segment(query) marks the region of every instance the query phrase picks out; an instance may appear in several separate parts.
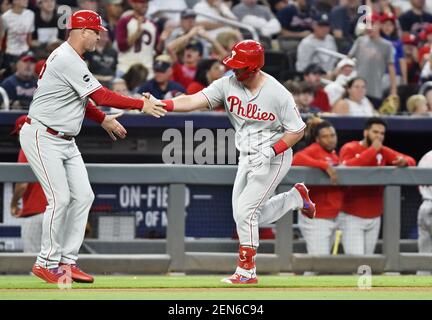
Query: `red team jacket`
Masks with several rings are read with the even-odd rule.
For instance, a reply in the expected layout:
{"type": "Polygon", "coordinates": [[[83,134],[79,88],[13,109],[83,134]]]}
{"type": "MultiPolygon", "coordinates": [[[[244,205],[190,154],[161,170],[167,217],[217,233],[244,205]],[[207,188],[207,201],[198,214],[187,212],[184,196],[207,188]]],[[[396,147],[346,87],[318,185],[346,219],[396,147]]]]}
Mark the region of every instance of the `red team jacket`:
{"type": "MultiPolygon", "coordinates": [[[[27,217],[42,213],[44,213],[47,205],[47,201],[43,190],[40,184],[36,182],[37,183],[29,183],[27,188],[23,196],[23,204],[22,213],[21,217],[27,217]]],[[[18,160],[19,163],[28,163],[24,153],[21,149],[19,153],[18,160]]]]}
{"type": "MultiPolygon", "coordinates": [[[[348,187],[345,192],[341,211],[356,216],[363,218],[372,218],[379,217],[383,212],[383,193],[384,187],[380,186],[357,186],[353,187],[348,187]]],[[[416,162],[412,157],[398,152],[390,148],[383,146],[378,152],[372,147],[365,147],[358,141],[352,141],[344,145],[340,151],[340,159],[343,164],[347,166],[383,166],[392,165],[392,161],[399,156],[403,156],[408,162],[408,166],[415,166],[416,162]]]]}
{"type": "MultiPolygon", "coordinates": [[[[310,189],[310,196],[316,204],[316,218],[332,219],[336,218],[340,210],[342,204],[343,194],[341,187],[329,186],[315,186],[310,189]]],[[[339,157],[335,151],[329,152],[324,149],[317,143],[312,144],[294,155],[292,164],[295,166],[304,166],[320,168],[320,169],[325,170],[330,166],[334,166],[339,164],[339,157]]]]}

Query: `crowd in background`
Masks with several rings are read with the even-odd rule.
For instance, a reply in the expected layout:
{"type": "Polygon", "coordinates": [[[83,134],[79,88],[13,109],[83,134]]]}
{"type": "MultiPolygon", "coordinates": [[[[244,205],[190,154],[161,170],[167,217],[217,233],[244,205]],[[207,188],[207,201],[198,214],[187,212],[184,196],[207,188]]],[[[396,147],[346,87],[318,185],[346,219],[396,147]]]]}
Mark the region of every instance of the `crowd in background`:
{"type": "Polygon", "coordinates": [[[215,80],[230,73],[221,63],[222,59],[231,53],[231,47],[240,40],[253,37],[251,32],[244,28],[238,29],[218,20],[212,19],[210,15],[253,27],[258,34],[268,53],[276,53],[289,63],[278,66],[274,56],[266,54],[266,67],[275,63],[280,72],[274,75],[292,92],[302,113],[331,113],[345,115],[371,116],[381,114],[410,114],[416,116],[430,116],[432,112],[432,57],[430,50],[432,43],[432,7],[428,7],[425,0],[240,0],[234,1],[212,0],[2,0],[1,5],[1,42],[0,98],[3,109],[24,110],[28,108],[37,85],[37,79],[49,54],[68,38],[67,17],[71,10],[90,9],[100,13],[108,32],[101,32],[96,51],[84,55],[90,70],[101,83],[124,95],[139,95],[143,92],[149,92],[157,98],[170,98],[180,94],[197,92],[215,80]]]}

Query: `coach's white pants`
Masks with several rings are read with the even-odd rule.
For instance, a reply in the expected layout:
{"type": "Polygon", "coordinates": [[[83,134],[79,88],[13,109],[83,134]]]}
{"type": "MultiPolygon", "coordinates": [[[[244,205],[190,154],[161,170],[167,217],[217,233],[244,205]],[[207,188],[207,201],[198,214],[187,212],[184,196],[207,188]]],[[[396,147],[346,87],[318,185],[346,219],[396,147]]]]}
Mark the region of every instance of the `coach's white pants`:
{"type": "Polygon", "coordinates": [[[362,218],[342,212],[339,213],[338,220],[342,233],[342,242],[345,254],[356,255],[374,254],[374,253],[379,234],[381,221],[381,217],[379,217],[368,219],[362,218]]]}
{"type": "Polygon", "coordinates": [[[292,151],[290,149],[285,152],[273,158],[270,165],[263,165],[256,168],[249,164],[247,156],[240,157],[238,170],[233,188],[232,199],[233,213],[237,228],[240,244],[243,245],[257,247],[259,246],[259,225],[271,223],[276,221],[289,211],[299,208],[303,206],[303,201],[300,195],[296,189],[271,197],[279,184],[288,172],[290,168],[292,160],[292,151]]]}
{"type": "Polygon", "coordinates": [[[308,254],[316,254],[327,255],[331,253],[331,249],[335,238],[335,232],[338,226],[336,219],[326,219],[318,218],[310,219],[306,217],[302,214],[298,214],[298,221],[301,232],[306,242],[308,254]]]}
{"type": "Polygon", "coordinates": [[[20,142],[23,150],[33,171],[41,184],[48,202],[44,215],[41,248],[37,261],[39,265],[50,268],[58,266],[59,262],[66,263],[74,263],[78,257],[78,252],[83,241],[89,210],[94,199],[94,195],[91,188],[85,166],[74,139],[68,141],[55,136],[47,132],[45,127],[32,119],[32,125],[25,123],[20,133],[20,142]]]}
{"type": "Polygon", "coordinates": [[[28,217],[22,218],[21,231],[21,236],[23,240],[24,247],[23,253],[36,253],[40,252],[41,248],[41,240],[42,234],[43,218],[44,220],[43,214],[38,214],[28,217]]]}
{"type": "MultiPolygon", "coordinates": [[[[418,249],[419,253],[432,253],[432,200],[424,200],[419,208],[418,213],[417,219],[418,229],[418,249]]],[[[418,271],[417,274],[420,275],[430,275],[430,270],[428,271],[418,271]]]]}

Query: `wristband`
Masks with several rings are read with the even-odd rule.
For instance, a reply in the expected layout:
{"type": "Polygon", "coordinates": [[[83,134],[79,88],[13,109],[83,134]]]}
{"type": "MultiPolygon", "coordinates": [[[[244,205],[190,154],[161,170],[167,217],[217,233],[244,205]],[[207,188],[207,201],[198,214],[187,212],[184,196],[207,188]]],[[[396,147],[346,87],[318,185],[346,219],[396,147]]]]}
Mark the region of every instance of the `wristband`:
{"type": "Polygon", "coordinates": [[[165,104],[164,109],[167,110],[169,112],[174,110],[174,104],[173,100],[169,99],[170,100],[160,100],[165,104]]]}
{"type": "Polygon", "coordinates": [[[277,155],[284,152],[285,151],[289,148],[285,141],[284,141],[281,139],[275,143],[272,147],[275,153],[275,155],[277,155]]]}

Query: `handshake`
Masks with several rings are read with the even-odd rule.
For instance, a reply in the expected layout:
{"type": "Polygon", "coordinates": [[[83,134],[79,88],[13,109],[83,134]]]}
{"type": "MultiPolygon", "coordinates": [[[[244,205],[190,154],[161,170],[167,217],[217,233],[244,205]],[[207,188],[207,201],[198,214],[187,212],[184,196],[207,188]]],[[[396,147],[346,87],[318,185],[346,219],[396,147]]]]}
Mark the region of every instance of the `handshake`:
{"type": "Polygon", "coordinates": [[[144,102],[143,108],[141,110],[142,113],[146,113],[153,116],[157,118],[159,118],[167,113],[167,111],[164,107],[165,105],[166,104],[161,101],[157,99],[149,93],[145,93],[141,94],[143,95],[142,99],[144,102]]]}

